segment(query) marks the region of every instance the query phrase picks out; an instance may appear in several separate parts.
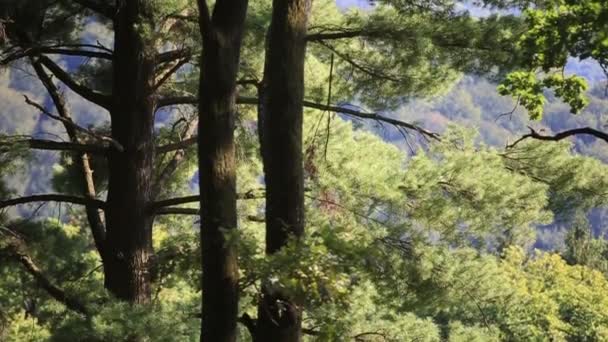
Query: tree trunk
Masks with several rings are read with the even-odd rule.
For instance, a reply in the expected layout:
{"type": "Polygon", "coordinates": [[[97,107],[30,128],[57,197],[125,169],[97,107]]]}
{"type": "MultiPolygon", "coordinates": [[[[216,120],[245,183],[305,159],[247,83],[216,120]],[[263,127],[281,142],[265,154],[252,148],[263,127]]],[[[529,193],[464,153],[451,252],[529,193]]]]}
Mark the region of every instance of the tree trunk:
{"type": "Polygon", "coordinates": [[[117,13],[114,20],[115,40],[113,68],[113,99],[111,111],[112,125],[111,123],[112,137],[124,147],[124,151],[112,150],[108,155],[109,171],[109,182],[106,214],[105,273],[105,287],[120,299],[133,303],[147,303],[150,299],[150,262],[152,254],[152,231],[153,217],[146,209],[151,199],[151,186],[154,151],[153,131],[155,106],[154,87],[155,76],[154,72],[155,60],[153,47],[141,33],[143,27],[150,23],[144,18],[149,18],[145,0],[133,0],[131,1],[117,1],[117,13]]]}
{"type": "MultiPolygon", "coordinates": [[[[266,253],[272,254],[278,251],[287,244],[290,238],[300,239],[304,232],[304,193],[302,143],[302,137],[304,81],[304,68],[306,44],[305,39],[310,8],[310,0],[274,0],[271,26],[268,33],[264,78],[262,86],[260,121],[262,128],[260,134],[266,186],[266,253]]],[[[256,327],[256,341],[301,341],[301,303],[282,291],[266,283],[263,287],[258,312],[258,319],[256,327]]]]}
{"type": "Polygon", "coordinates": [[[202,302],[202,326],[201,341],[210,342],[236,341],[237,333],[238,298],[238,272],[236,247],[227,240],[225,235],[237,228],[236,198],[236,171],[234,135],[237,91],[236,84],[242,38],[248,0],[228,1],[217,0],[211,18],[206,4],[203,0],[199,2],[201,33],[203,40],[199,94],[198,154],[199,160],[199,180],[201,199],[201,240],[203,273],[202,280],[203,297],[202,302]]]}

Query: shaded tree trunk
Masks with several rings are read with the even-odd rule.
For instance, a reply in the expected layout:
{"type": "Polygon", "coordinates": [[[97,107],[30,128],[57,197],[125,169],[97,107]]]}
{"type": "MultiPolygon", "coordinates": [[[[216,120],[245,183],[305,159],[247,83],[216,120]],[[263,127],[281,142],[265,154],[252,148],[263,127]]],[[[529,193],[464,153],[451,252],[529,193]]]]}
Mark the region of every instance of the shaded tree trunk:
{"type": "Polygon", "coordinates": [[[203,300],[202,305],[202,326],[201,341],[210,342],[236,341],[237,333],[238,297],[238,272],[236,247],[227,240],[225,235],[237,228],[236,195],[236,172],[234,136],[237,92],[236,83],[242,38],[248,0],[227,1],[217,0],[211,17],[205,1],[199,0],[199,18],[203,47],[199,93],[199,107],[198,146],[201,219],[202,277],[203,300]]]}
{"type": "MultiPolygon", "coordinates": [[[[304,232],[304,195],[302,139],[304,81],[305,43],[307,24],[311,4],[310,0],[274,0],[271,25],[268,32],[264,78],[261,89],[260,136],[266,186],[266,254],[274,254],[287,244],[290,238],[300,239],[304,232]]],[[[259,304],[255,340],[260,341],[301,341],[301,303],[282,291],[266,283],[262,290],[262,297],[259,304]]]]}
{"type": "Polygon", "coordinates": [[[113,68],[113,88],[111,114],[112,122],[111,126],[112,137],[124,147],[124,151],[111,150],[108,157],[109,169],[109,181],[106,214],[107,230],[104,254],[105,282],[106,288],[120,299],[134,303],[147,303],[150,299],[150,263],[152,255],[152,231],[153,217],[146,209],[151,199],[151,187],[154,152],[154,137],[153,133],[155,105],[154,89],[155,73],[155,53],[152,46],[140,32],[142,27],[152,23],[145,20],[152,17],[147,11],[147,0],[133,0],[131,1],[118,1],[114,20],[115,40],[113,68]]]}

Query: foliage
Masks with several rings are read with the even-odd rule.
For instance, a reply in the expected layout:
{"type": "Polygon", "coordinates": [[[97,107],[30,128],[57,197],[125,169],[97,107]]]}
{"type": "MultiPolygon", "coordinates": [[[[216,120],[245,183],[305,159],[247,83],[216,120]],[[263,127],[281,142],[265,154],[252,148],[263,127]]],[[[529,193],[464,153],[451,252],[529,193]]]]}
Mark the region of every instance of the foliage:
{"type": "Polygon", "coordinates": [[[563,71],[570,57],[595,60],[605,71],[608,64],[608,10],[602,0],[579,1],[553,0],[545,1],[541,6],[525,8],[524,15],[528,29],[520,38],[517,45],[529,70],[515,72],[507,76],[499,88],[501,95],[513,95],[529,112],[531,119],[538,120],[542,116],[545,97],[542,89],[553,89],[556,95],[569,105],[573,114],[579,113],[588,103],[584,93],[587,89],[587,83],[581,76],[564,76],[563,71]],[[537,80],[535,73],[539,70],[547,74],[541,81],[537,80]]]}

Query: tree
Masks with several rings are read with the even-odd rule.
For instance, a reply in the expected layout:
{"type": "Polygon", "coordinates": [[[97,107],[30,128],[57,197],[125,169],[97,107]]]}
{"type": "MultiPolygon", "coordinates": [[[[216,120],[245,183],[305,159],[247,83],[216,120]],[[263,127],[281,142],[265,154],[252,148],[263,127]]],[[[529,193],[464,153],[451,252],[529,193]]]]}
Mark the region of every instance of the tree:
{"type": "MultiPolygon", "coordinates": [[[[266,223],[266,253],[273,254],[286,246],[291,240],[302,239],[304,232],[304,181],[302,131],[303,127],[304,71],[307,27],[310,13],[311,1],[307,0],[273,0],[271,23],[268,30],[264,74],[261,86],[261,101],[258,121],[266,187],[265,219],[266,223]]],[[[255,335],[255,341],[301,341],[301,303],[293,295],[280,290],[264,279],[263,287],[258,312],[255,335]]]]}
{"type": "MultiPolygon", "coordinates": [[[[162,100],[158,99],[164,82],[181,66],[189,60],[190,52],[182,49],[160,53],[156,50],[164,23],[157,21],[160,9],[144,1],[119,2],[114,6],[94,1],[70,1],[52,2],[29,1],[12,3],[3,12],[6,39],[2,65],[25,58],[29,61],[52,99],[57,115],[28,99],[27,103],[39,109],[41,113],[64,124],[71,142],[65,143],[27,139],[21,142],[35,149],[53,149],[76,151],[85,185],[82,191],[83,197],[54,195],[34,196],[3,202],[2,206],[46,200],[84,204],[87,208],[87,216],[97,249],[104,265],[105,287],[118,298],[134,303],[148,303],[151,295],[151,269],[153,265],[152,228],[157,190],[172,172],[171,168],[165,169],[168,173],[155,179],[155,153],[154,116],[162,100]],[[65,99],[49,73],[66,87],[92,104],[109,112],[111,122],[109,135],[100,134],[79,126],[73,122],[65,99]],[[111,80],[107,93],[103,90],[97,90],[78,80],[48,56],[55,54],[97,59],[111,80]],[[66,34],[92,16],[103,24],[113,26],[114,49],[97,44],[84,44],[72,41],[66,34]],[[107,199],[103,201],[97,199],[99,190],[95,188],[89,161],[92,152],[107,157],[108,176],[107,199]],[[92,138],[96,144],[86,144],[82,142],[92,138]],[[98,210],[103,208],[103,217],[98,210]]],[[[161,151],[165,153],[178,149],[171,146],[161,151]]]]}
{"type": "Polygon", "coordinates": [[[224,236],[233,233],[237,225],[237,209],[235,143],[234,138],[237,90],[237,78],[241,45],[247,9],[247,0],[234,2],[217,1],[211,17],[205,0],[198,1],[200,27],[203,49],[201,59],[199,94],[199,112],[201,117],[198,122],[199,172],[201,220],[201,239],[203,274],[202,330],[201,341],[236,341],[237,335],[238,300],[238,271],[236,246],[224,236]]]}

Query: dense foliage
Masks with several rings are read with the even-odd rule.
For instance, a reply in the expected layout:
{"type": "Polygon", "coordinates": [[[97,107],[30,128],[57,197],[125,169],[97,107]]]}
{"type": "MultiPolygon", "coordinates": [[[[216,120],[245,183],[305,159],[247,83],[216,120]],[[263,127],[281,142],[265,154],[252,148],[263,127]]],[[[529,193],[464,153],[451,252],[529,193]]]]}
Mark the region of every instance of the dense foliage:
{"type": "MultiPolygon", "coordinates": [[[[606,66],[606,7],[599,1],[544,1],[524,10],[521,16],[497,15],[479,19],[457,10],[451,1],[378,1],[369,9],[340,10],[332,0],[314,2],[306,64],[306,100],[310,105],[304,114],[305,237],[268,256],[265,252],[263,168],[256,124],[257,110],[247,100],[259,95],[256,84],[264,65],[264,37],[271,9],[271,1],[250,1],[240,71],[240,102],[236,128],[238,230],[227,232],[227,242],[237,247],[239,262],[239,340],[251,340],[248,328],[256,314],[263,280],[293,295],[303,306],[303,333],[306,341],[608,341],[608,250],[602,225],[590,223],[589,214],[607,207],[608,153],[594,140],[548,142],[529,139],[507,148],[503,147],[526,127],[527,119],[511,109],[513,102],[499,95],[513,95],[533,119],[542,119],[548,130],[559,131],[571,122],[603,125],[607,99],[597,84],[588,95],[584,79],[561,72],[569,57],[590,58],[606,66]],[[325,102],[342,104],[347,109],[395,110],[386,117],[418,122],[442,135],[413,133],[397,126],[318,107],[325,102]],[[547,243],[547,231],[557,234],[559,227],[567,232],[547,243]],[[500,88],[478,77],[502,81],[500,88]],[[516,71],[523,63],[533,70],[516,71]],[[323,41],[322,35],[339,37],[323,41]]],[[[152,301],[137,306],[117,300],[104,287],[103,263],[94,245],[85,210],[77,205],[47,205],[46,211],[34,206],[0,211],[0,341],[119,341],[133,339],[156,341],[198,341],[200,336],[201,260],[198,216],[158,215],[153,228],[152,301]]],[[[0,141],[0,200],[13,198],[16,190],[9,177],[52,159],[47,186],[57,193],[78,194],[83,185],[76,153],[63,151],[52,156],[27,151],[25,131],[11,130],[0,141]]],[[[196,20],[172,21],[192,14],[195,7],[190,1],[151,1],[154,17],[164,25],[140,27],[144,38],[197,49],[196,20]]],[[[158,111],[154,133],[158,146],[180,142],[197,115],[186,105],[158,111]]],[[[197,186],[196,146],[187,146],[169,181],[159,191],[160,199],[190,195],[197,186]]],[[[111,24],[88,14],[65,19],[71,25],[59,26],[50,18],[40,40],[85,41],[87,20],[98,20],[102,28],[111,24]]],[[[160,88],[163,95],[189,96],[197,93],[197,63],[189,63],[160,88]]],[[[103,91],[109,87],[106,61],[79,65],[69,58],[82,82],[103,91]]],[[[90,158],[99,199],[108,194],[107,162],[95,154],[90,158]]],[[[171,153],[156,157],[156,178],[173,163],[171,153]]],[[[96,119],[89,129],[106,135],[108,124],[96,119]]],[[[56,2],[62,16],[74,9],[68,0],[56,2]]],[[[522,4],[518,1],[483,1],[501,8],[522,4]]],[[[198,205],[181,205],[191,215],[198,205]]]]}

